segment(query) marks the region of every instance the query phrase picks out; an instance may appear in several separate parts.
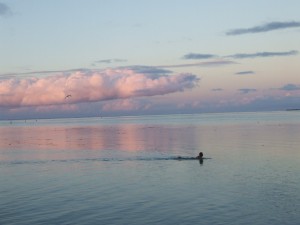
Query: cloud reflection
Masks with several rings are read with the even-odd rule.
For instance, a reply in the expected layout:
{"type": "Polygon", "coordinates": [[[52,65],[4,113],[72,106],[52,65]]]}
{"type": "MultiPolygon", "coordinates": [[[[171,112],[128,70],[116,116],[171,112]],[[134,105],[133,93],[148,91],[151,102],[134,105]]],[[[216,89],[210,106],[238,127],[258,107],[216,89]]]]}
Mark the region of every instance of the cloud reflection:
{"type": "MultiPolygon", "coordinates": [[[[6,126],[0,127],[0,149],[5,149],[26,150],[31,149],[34,155],[26,155],[18,154],[19,160],[25,160],[34,158],[37,160],[42,160],[57,159],[61,160],[80,157],[87,158],[101,158],[103,153],[111,151],[128,152],[136,152],[167,153],[171,155],[176,155],[184,150],[189,149],[189,145],[195,146],[197,142],[195,135],[195,128],[186,126],[180,127],[152,125],[122,124],[110,126],[106,125],[72,127],[64,126],[36,126],[27,121],[28,126],[6,126]]],[[[10,160],[1,158],[0,160],[10,160]]],[[[38,125],[39,121],[34,123],[38,125]]]]}

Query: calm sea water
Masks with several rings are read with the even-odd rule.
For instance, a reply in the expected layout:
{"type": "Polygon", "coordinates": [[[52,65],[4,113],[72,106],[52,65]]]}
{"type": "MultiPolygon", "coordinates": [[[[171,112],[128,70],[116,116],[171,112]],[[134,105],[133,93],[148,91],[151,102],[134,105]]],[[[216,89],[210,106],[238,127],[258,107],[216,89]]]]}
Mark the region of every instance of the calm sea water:
{"type": "Polygon", "coordinates": [[[240,113],[152,116],[135,117],[64,119],[50,120],[0,121],[0,224],[170,224],[265,224],[300,224],[300,112],[265,112],[263,113],[240,113]],[[210,158],[200,162],[196,160],[176,160],[177,156],[187,157],[196,156],[200,151],[204,152],[204,156],[210,158]]]}

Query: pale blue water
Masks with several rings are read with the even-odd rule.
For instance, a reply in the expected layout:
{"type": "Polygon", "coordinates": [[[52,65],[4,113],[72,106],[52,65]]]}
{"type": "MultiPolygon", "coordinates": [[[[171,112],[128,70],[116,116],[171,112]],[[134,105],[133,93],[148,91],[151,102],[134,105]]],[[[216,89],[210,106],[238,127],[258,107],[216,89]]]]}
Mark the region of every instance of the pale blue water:
{"type": "Polygon", "coordinates": [[[152,116],[111,118],[98,118],[16,121],[0,121],[0,224],[171,224],[300,224],[300,112],[265,112],[263,113],[240,113],[152,116]],[[210,158],[201,163],[196,160],[175,160],[177,156],[191,157],[196,155],[202,150],[205,156],[210,158]]]}

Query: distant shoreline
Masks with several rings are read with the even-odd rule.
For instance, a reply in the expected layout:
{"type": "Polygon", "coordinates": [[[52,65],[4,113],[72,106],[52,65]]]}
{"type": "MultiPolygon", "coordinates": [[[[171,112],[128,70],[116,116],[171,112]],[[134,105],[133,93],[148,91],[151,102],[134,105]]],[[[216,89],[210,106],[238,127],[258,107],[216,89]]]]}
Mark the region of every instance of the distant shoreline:
{"type": "Polygon", "coordinates": [[[89,116],[67,117],[36,117],[16,118],[0,118],[0,122],[11,121],[23,121],[28,120],[26,121],[46,120],[53,120],[74,119],[86,119],[90,118],[105,119],[127,118],[133,117],[148,116],[154,116],[152,117],[159,116],[167,116],[174,115],[178,116],[187,115],[197,115],[202,114],[200,115],[211,114],[233,114],[239,113],[237,114],[252,113],[272,113],[277,112],[296,111],[300,111],[300,108],[287,108],[289,109],[273,110],[269,110],[263,111],[265,110],[259,111],[232,111],[212,112],[207,112],[187,113],[182,113],[162,114],[141,114],[112,115],[105,115],[97,116],[93,115],[89,116]]]}
{"type": "Polygon", "coordinates": [[[300,111],[300,108],[296,108],[294,109],[286,109],[286,111],[300,111]]]}

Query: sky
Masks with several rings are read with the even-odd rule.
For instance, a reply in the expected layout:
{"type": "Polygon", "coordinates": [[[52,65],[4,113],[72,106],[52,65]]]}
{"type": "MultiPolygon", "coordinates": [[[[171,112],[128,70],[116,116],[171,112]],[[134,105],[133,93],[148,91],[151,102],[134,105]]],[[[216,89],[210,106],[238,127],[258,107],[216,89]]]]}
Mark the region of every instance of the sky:
{"type": "Polygon", "coordinates": [[[142,0],[55,0],[51,1],[29,0],[0,0],[0,119],[25,119],[73,117],[108,116],[190,113],[281,110],[300,108],[300,0],[246,0],[242,1],[236,0],[223,1],[219,0],[154,0],[150,1],[142,0]]]}

